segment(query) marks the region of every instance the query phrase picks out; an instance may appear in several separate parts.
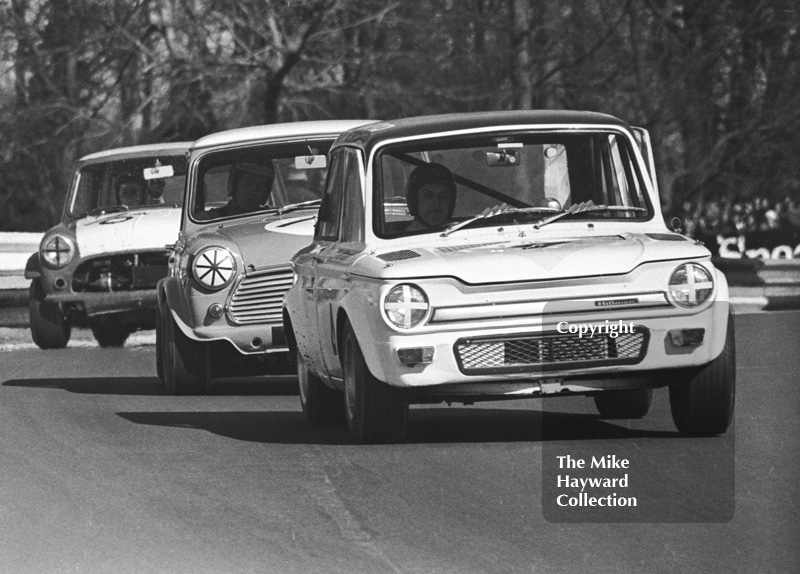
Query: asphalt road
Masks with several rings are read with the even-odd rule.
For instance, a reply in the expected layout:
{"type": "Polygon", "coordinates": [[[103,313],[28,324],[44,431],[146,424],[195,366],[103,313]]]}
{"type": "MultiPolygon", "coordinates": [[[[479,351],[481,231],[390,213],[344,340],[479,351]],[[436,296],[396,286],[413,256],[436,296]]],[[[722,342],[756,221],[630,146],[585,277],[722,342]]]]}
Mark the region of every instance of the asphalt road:
{"type": "Polygon", "coordinates": [[[352,446],[344,429],[311,430],[304,424],[292,380],[223,382],[209,397],[165,397],[155,374],[153,345],[141,344],[115,350],[85,346],[50,352],[6,346],[0,361],[0,573],[309,573],[668,572],[759,573],[800,571],[800,463],[800,337],[800,311],[740,316],[737,325],[739,380],[735,426],[722,438],[692,439],[677,436],[670,419],[666,390],[657,391],[651,415],[637,422],[600,420],[586,398],[413,408],[408,444],[388,446],[352,446]],[[629,478],[628,486],[616,489],[617,494],[637,497],[637,509],[557,508],[558,476],[591,476],[581,469],[558,469],[556,457],[570,455],[573,459],[612,456],[630,461],[627,470],[595,470],[593,476],[629,478]]]}

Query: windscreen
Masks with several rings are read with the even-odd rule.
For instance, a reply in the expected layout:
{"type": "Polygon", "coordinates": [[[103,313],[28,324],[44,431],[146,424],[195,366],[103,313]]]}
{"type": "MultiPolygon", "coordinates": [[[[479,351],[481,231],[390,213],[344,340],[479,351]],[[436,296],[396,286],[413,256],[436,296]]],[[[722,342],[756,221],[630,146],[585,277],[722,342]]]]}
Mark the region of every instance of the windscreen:
{"type": "Polygon", "coordinates": [[[106,162],[89,164],[80,168],[73,183],[74,187],[69,211],[71,216],[78,217],[112,211],[119,211],[140,208],[152,208],[162,206],[180,206],[183,200],[186,169],[186,158],[182,153],[178,155],[157,155],[142,158],[119,160],[110,160],[106,162]]]}
{"type": "Polygon", "coordinates": [[[647,220],[651,214],[641,168],[624,135],[608,132],[592,133],[514,134],[487,137],[421,141],[383,148],[377,158],[375,173],[375,233],[382,238],[445,230],[469,221],[470,226],[494,225],[512,222],[519,224],[541,221],[556,214],[572,211],[563,221],[574,218],[589,219],[647,220]]]}
{"type": "Polygon", "coordinates": [[[320,201],[323,193],[326,163],[325,155],[332,144],[332,139],[261,145],[210,152],[202,156],[198,162],[196,183],[191,198],[191,217],[197,221],[208,221],[278,211],[304,205],[313,206],[320,201]]]}

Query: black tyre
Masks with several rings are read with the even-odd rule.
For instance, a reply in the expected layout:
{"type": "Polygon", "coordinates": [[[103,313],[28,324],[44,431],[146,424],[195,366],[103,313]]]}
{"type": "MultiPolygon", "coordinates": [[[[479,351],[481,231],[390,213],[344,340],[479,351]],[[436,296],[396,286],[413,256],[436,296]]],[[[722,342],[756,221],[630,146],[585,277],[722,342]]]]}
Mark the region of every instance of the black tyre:
{"type": "Polygon", "coordinates": [[[360,443],[391,443],[400,442],[405,439],[408,417],[408,404],[407,395],[403,389],[396,388],[374,378],[368,368],[352,327],[347,323],[342,344],[342,362],[345,390],[345,413],[349,431],[355,440],[360,443]]]}
{"type": "Polygon", "coordinates": [[[633,389],[627,390],[607,391],[594,395],[594,401],[597,409],[601,416],[605,418],[632,419],[645,417],[649,411],[652,401],[652,389],[648,388],[644,389],[633,389]]]}
{"type": "Polygon", "coordinates": [[[345,422],[343,397],[341,393],[326,386],[319,377],[309,372],[299,352],[295,350],[293,354],[295,358],[298,380],[298,387],[301,405],[306,418],[313,426],[332,425],[337,425],[345,422]]]}
{"type": "Polygon", "coordinates": [[[131,333],[130,329],[114,320],[107,320],[93,325],[91,327],[93,335],[99,346],[106,348],[111,347],[122,347],[125,343],[131,333]]]}
{"type": "Polygon", "coordinates": [[[164,347],[163,321],[165,314],[160,303],[156,307],[155,332],[156,330],[156,368],[158,377],[163,383],[165,379],[164,374],[163,345],[164,347]]]}
{"type": "Polygon", "coordinates": [[[31,282],[29,290],[29,316],[32,339],[36,345],[42,349],[57,349],[66,347],[71,335],[71,326],[58,305],[44,301],[44,291],[39,280],[35,279],[31,282]]]}
{"type": "Polygon", "coordinates": [[[734,316],[729,312],[725,345],[720,356],[704,367],[681,373],[685,381],[670,387],[669,391],[672,416],[677,429],[682,433],[694,436],[710,436],[722,434],[727,430],[733,418],[735,398],[736,368],[734,316]]]}
{"type": "Polygon", "coordinates": [[[202,344],[195,341],[184,335],[171,316],[165,315],[162,320],[163,336],[162,358],[164,380],[168,394],[175,395],[200,395],[207,393],[210,383],[210,361],[207,353],[202,344]]]}

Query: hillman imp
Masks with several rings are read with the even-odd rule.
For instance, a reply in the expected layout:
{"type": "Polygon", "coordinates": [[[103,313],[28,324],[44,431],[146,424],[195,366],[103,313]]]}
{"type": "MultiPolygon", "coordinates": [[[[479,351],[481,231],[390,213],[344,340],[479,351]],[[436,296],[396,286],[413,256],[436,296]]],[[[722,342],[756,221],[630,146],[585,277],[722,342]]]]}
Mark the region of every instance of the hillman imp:
{"type": "Polygon", "coordinates": [[[32,255],[26,264],[25,277],[31,280],[29,299],[30,328],[34,342],[42,349],[63,348],[68,344],[73,326],[91,328],[96,341],[103,347],[123,345],[131,333],[139,329],[151,329],[155,326],[156,282],[167,274],[168,252],[164,245],[175,242],[179,230],[184,188],[187,142],[126,147],[90,154],[78,160],[60,223],[45,233],[37,253],[32,255]]]}
{"type": "Polygon", "coordinates": [[[204,394],[214,377],[273,374],[288,364],[288,349],[282,327],[281,302],[292,281],[289,257],[310,242],[323,190],[327,151],[340,132],[369,122],[361,120],[328,121],[277,124],[231,130],[203,137],[192,145],[188,162],[187,190],[179,234],[173,246],[168,276],[159,282],[156,329],[158,374],[170,394],[204,394]]]}
{"type": "Polygon", "coordinates": [[[295,355],[302,409],[313,424],[330,423],[343,418],[357,442],[390,442],[404,440],[410,403],[493,400],[582,394],[592,396],[601,417],[638,418],[649,412],[653,388],[668,386],[672,413],[678,431],[696,436],[725,433],[733,416],[735,384],[734,320],[728,304],[728,285],[704,246],[668,229],[663,223],[648,133],[607,115],[587,112],[520,111],[429,116],[368,125],[342,134],[331,150],[327,183],[313,242],[292,258],[295,280],[284,301],[284,328],[295,355]]]}

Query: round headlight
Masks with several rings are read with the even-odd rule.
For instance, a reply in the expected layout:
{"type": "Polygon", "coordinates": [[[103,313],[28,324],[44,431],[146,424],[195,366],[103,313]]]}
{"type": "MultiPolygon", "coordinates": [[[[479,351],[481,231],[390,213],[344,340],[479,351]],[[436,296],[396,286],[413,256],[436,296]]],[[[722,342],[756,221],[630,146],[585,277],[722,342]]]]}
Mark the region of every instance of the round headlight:
{"type": "Polygon", "coordinates": [[[383,303],[383,310],[389,322],[399,328],[410,329],[422,323],[428,315],[430,307],[428,300],[424,292],[416,286],[408,284],[403,284],[393,287],[387,294],[383,303]]]}
{"type": "Polygon", "coordinates": [[[192,265],[193,276],[199,284],[208,289],[214,290],[218,290],[223,288],[230,284],[235,275],[235,261],[230,251],[222,247],[209,247],[202,250],[195,255],[192,265]]]}
{"type": "Polygon", "coordinates": [[[674,303],[680,306],[689,308],[698,306],[705,302],[711,295],[714,286],[712,277],[708,270],[698,264],[686,263],[674,270],[669,282],[669,294],[674,303]]]}
{"type": "Polygon", "coordinates": [[[61,268],[69,264],[74,257],[75,253],[74,243],[67,236],[56,234],[46,239],[42,244],[40,248],[41,257],[46,265],[53,268],[61,268]]]}

